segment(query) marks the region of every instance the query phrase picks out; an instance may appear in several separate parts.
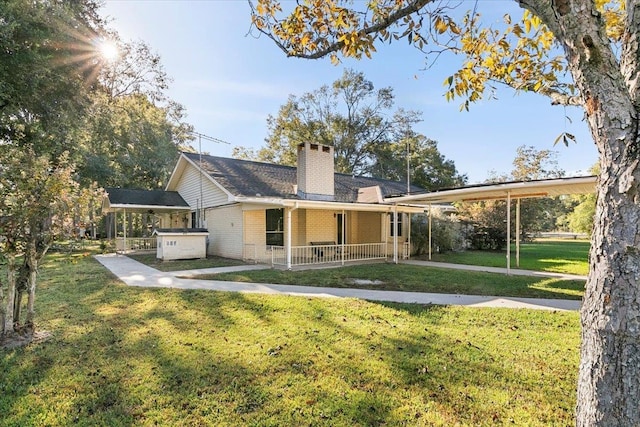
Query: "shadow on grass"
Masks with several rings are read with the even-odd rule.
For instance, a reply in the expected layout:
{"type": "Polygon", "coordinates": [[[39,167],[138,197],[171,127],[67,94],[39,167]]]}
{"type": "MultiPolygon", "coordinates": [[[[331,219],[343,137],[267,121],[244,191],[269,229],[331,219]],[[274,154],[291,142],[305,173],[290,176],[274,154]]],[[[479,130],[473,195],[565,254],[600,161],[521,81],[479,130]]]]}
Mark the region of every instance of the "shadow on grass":
{"type": "Polygon", "coordinates": [[[563,379],[576,357],[567,348],[566,330],[576,323],[577,316],[540,314],[511,310],[487,310],[377,303],[346,299],[335,300],[198,291],[128,288],[109,278],[95,261],[83,261],[76,279],[68,280],[76,272],[53,264],[44,269],[41,290],[41,324],[55,332],[52,342],[2,354],[1,371],[11,379],[0,386],[12,388],[0,394],[0,408],[8,425],[50,424],[113,425],[159,424],[164,425],[417,425],[498,424],[512,419],[517,424],[571,424],[572,399],[563,394],[566,385],[573,386],[573,377],[563,379]],[[537,327],[542,329],[541,337],[531,332],[537,327]],[[530,371],[521,368],[529,363],[536,366],[530,371]]]}

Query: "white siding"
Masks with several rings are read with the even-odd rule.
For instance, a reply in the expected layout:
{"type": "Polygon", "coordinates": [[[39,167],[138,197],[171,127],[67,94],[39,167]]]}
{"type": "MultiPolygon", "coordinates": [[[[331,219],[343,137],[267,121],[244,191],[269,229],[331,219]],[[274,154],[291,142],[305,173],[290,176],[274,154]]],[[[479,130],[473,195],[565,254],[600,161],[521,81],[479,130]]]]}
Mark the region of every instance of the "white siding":
{"type": "Polygon", "coordinates": [[[243,212],[239,204],[206,210],[206,222],[209,233],[209,237],[208,254],[220,256],[229,258],[242,259],[243,255],[243,212]]]}
{"type": "Polygon", "coordinates": [[[228,195],[206,177],[202,176],[202,181],[200,181],[200,175],[194,167],[189,164],[186,167],[176,186],[176,190],[184,199],[192,209],[196,209],[200,205],[199,201],[201,197],[200,186],[200,182],[202,182],[202,191],[203,205],[205,208],[223,205],[229,203],[228,195]]]}

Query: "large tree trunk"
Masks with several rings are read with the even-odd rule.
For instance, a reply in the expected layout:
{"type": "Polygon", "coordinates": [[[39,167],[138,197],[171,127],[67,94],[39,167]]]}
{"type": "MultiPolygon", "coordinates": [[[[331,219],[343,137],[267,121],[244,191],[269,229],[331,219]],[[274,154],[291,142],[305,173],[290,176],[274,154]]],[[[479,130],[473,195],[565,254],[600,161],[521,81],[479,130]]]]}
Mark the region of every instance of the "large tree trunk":
{"type": "MultiPolygon", "coordinates": [[[[629,177],[624,171],[621,177],[614,175],[614,167],[610,166],[602,172],[590,257],[590,273],[581,313],[582,327],[581,361],[577,401],[577,420],[579,426],[640,426],[640,288],[640,250],[638,245],[640,208],[636,199],[638,195],[638,180],[628,181],[629,177]]],[[[625,165],[629,174],[638,175],[637,161],[625,165]]]]}
{"type": "Polygon", "coordinates": [[[578,382],[576,422],[578,426],[640,426],[640,167],[640,139],[639,132],[640,102],[638,95],[640,60],[638,45],[640,30],[640,0],[627,0],[628,19],[622,43],[622,54],[617,58],[607,37],[604,22],[592,0],[518,0],[521,5],[531,10],[546,23],[563,46],[574,81],[579,88],[591,132],[599,152],[601,173],[598,184],[598,197],[590,257],[590,270],[581,312],[582,331],[581,360],[578,382]]]}
{"type": "Polygon", "coordinates": [[[28,249],[25,254],[27,271],[27,288],[28,292],[27,307],[27,311],[25,325],[29,328],[34,328],[35,312],[35,298],[37,275],[37,266],[38,264],[37,259],[36,246],[34,242],[30,242],[28,249]]]}
{"type": "Polygon", "coordinates": [[[12,253],[7,253],[7,291],[4,318],[4,323],[2,329],[3,334],[14,333],[14,308],[16,293],[16,268],[15,255],[12,253]]]}
{"type": "Polygon", "coordinates": [[[4,286],[2,281],[0,278],[0,337],[4,336],[5,318],[6,308],[5,304],[4,291],[4,286]]]}

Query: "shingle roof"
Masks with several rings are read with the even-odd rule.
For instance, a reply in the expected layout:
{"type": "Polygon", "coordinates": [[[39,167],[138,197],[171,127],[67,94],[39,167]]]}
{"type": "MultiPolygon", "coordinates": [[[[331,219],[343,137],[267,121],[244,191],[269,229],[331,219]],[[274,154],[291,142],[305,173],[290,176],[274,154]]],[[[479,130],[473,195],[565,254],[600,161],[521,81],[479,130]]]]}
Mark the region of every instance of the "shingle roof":
{"type": "Polygon", "coordinates": [[[105,188],[109,201],[110,205],[131,205],[146,206],[181,207],[189,208],[189,204],[181,197],[179,193],[174,191],[152,190],[129,189],[115,188],[105,188]]]}
{"type": "MultiPolygon", "coordinates": [[[[297,195],[293,193],[293,187],[297,182],[297,168],[294,167],[206,155],[202,155],[202,169],[233,195],[237,196],[254,197],[259,196],[292,199],[298,199],[297,195]]],[[[383,197],[406,194],[406,183],[381,179],[335,173],[335,202],[357,202],[358,189],[366,187],[379,186],[383,197]]],[[[199,164],[199,153],[182,153],[189,159],[197,165],[199,164]]],[[[423,188],[411,185],[411,192],[425,192],[423,188]]]]}

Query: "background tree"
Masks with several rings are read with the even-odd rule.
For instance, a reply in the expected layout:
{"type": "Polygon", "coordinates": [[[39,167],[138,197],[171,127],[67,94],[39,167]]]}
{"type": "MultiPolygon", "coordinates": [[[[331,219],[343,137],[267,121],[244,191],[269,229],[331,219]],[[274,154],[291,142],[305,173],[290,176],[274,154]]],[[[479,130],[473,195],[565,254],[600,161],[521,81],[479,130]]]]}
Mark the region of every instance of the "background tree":
{"type": "MultiPolygon", "coordinates": [[[[554,231],[556,227],[556,220],[567,213],[566,206],[560,197],[546,197],[542,198],[521,199],[521,218],[521,239],[526,241],[538,233],[548,231],[554,231]]],[[[516,155],[514,159],[510,179],[514,181],[525,181],[560,178],[566,173],[559,167],[557,160],[557,152],[546,149],[539,150],[532,146],[523,146],[517,148],[516,155]]],[[[515,234],[515,221],[512,222],[515,234]]]]}
{"type": "MultiPolygon", "coordinates": [[[[559,219],[559,222],[571,231],[591,235],[593,227],[596,207],[596,194],[583,194],[581,195],[572,195],[564,200],[567,207],[567,213],[559,219]]],[[[588,170],[593,175],[599,175],[599,166],[596,164],[588,170]]]]}
{"type": "Polygon", "coordinates": [[[452,161],[446,159],[438,151],[436,142],[414,132],[411,127],[420,120],[420,113],[399,109],[392,113],[394,98],[392,88],[374,89],[373,83],[367,80],[363,73],[347,69],[340,78],[331,85],[325,85],[317,90],[298,97],[290,95],[287,103],[281,106],[277,116],[269,116],[267,120],[269,133],[265,147],[255,150],[239,147],[234,149],[233,157],[294,166],[297,160],[297,144],[306,141],[313,141],[322,144],[334,146],[336,172],[358,175],[367,175],[389,179],[406,180],[406,145],[410,144],[412,179],[413,184],[433,189],[465,182],[466,177],[458,173],[452,161]]]}
{"type": "Polygon", "coordinates": [[[165,95],[170,81],[163,68],[159,57],[143,42],[122,43],[117,42],[119,56],[107,62],[98,76],[99,84],[91,97],[91,104],[80,129],[78,140],[83,141],[77,153],[76,161],[81,182],[86,185],[94,182],[103,187],[122,187],[152,189],[164,187],[180,151],[192,151],[188,143],[191,138],[192,127],[184,121],[184,108],[165,95]]]}
{"type": "MultiPolygon", "coordinates": [[[[336,172],[359,175],[366,173],[371,161],[372,152],[375,146],[388,144],[394,124],[390,117],[394,101],[394,96],[391,88],[374,89],[373,83],[366,79],[363,73],[347,69],[340,78],[331,85],[324,85],[318,89],[298,97],[290,95],[286,104],[281,107],[276,117],[269,116],[267,120],[269,134],[266,140],[267,146],[255,152],[241,148],[233,154],[239,157],[248,157],[267,162],[290,165],[296,165],[297,144],[307,141],[334,146],[336,172]]],[[[405,113],[412,116],[416,113],[405,113]]]]}
{"type": "MultiPolygon", "coordinates": [[[[192,137],[192,127],[184,121],[184,107],[167,97],[166,92],[170,80],[164,71],[158,55],[152,52],[149,46],[142,42],[125,43],[117,39],[117,35],[111,34],[113,46],[117,46],[118,56],[107,61],[98,76],[98,83],[91,95],[91,102],[76,135],[78,143],[75,160],[78,178],[84,187],[95,184],[101,187],[122,187],[146,189],[157,189],[165,186],[180,151],[194,151],[187,143],[192,137]]],[[[111,213],[101,218],[100,234],[110,238],[115,222],[115,214],[111,213]]],[[[89,221],[92,235],[96,235],[97,231],[93,221],[89,221]]],[[[126,222],[133,227],[132,213],[126,222]]],[[[128,231],[133,236],[133,229],[128,231]]]]}
{"type": "Polygon", "coordinates": [[[409,180],[412,185],[416,185],[427,190],[433,190],[456,187],[463,185],[467,182],[467,176],[458,172],[453,161],[447,159],[438,151],[437,142],[432,140],[421,134],[411,132],[410,134],[398,135],[394,141],[384,145],[378,146],[374,149],[373,162],[369,169],[369,175],[376,177],[399,181],[407,181],[407,167],[409,171],[409,180]]]}
{"type": "MultiPolygon", "coordinates": [[[[457,21],[450,13],[451,9],[432,0],[385,0],[363,3],[346,1],[324,2],[309,0],[299,3],[285,16],[278,0],[258,0],[255,5],[250,0],[255,28],[272,39],[288,55],[309,58],[329,56],[336,62],[339,54],[359,58],[374,54],[376,42],[404,39],[426,54],[456,53],[464,57],[460,68],[447,79],[447,99],[462,97],[464,109],[491,90],[496,81],[519,90],[534,91],[547,96],[556,104],[582,106],[600,156],[597,204],[590,257],[591,266],[582,309],[582,340],[577,405],[577,424],[583,426],[640,425],[640,381],[640,328],[636,327],[640,312],[640,253],[637,249],[640,209],[637,198],[640,193],[640,163],[637,148],[640,144],[640,6],[639,0],[513,0],[525,10],[522,20],[516,21],[506,14],[502,28],[483,26],[476,8],[457,21]]],[[[562,138],[566,145],[572,136],[565,134],[562,138]]]]}
{"type": "MultiPolygon", "coordinates": [[[[506,201],[502,200],[457,203],[457,216],[463,221],[473,225],[474,229],[468,237],[472,248],[477,249],[501,250],[506,247],[506,201]]],[[[560,169],[556,159],[557,153],[547,149],[539,150],[534,147],[524,145],[517,148],[512,171],[508,174],[499,174],[495,172],[491,172],[487,183],[494,183],[512,181],[526,181],[557,178],[564,176],[564,171],[560,169]]],[[[557,197],[551,198],[543,198],[522,199],[520,211],[520,231],[522,240],[526,240],[541,232],[556,230],[557,219],[567,214],[570,207],[566,205],[562,199],[557,197]]],[[[511,210],[511,235],[515,238],[516,229],[515,210],[511,210]]]]}

